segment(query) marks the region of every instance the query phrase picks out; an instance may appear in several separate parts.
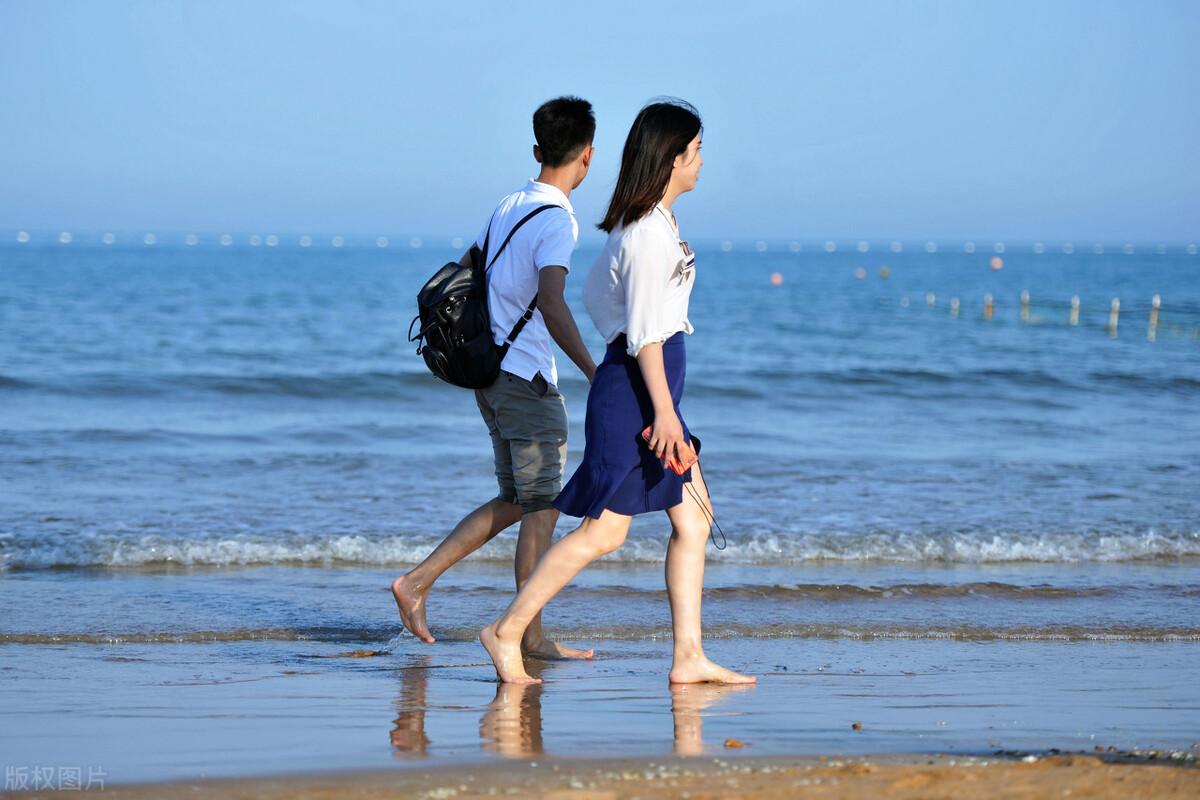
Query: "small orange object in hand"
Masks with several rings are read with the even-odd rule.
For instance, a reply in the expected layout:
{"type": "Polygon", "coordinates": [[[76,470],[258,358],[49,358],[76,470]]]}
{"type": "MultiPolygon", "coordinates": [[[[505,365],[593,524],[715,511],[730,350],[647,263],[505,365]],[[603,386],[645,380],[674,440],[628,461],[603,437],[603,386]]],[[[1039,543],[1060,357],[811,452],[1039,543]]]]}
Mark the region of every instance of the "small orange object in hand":
{"type": "MultiPolygon", "coordinates": [[[[699,457],[689,445],[683,444],[683,458],[682,462],[678,461],[669,455],[665,460],[665,465],[677,474],[681,476],[697,463],[699,457]]],[[[650,442],[652,428],[648,426],[642,432],[642,439],[648,443],[650,442]]]]}

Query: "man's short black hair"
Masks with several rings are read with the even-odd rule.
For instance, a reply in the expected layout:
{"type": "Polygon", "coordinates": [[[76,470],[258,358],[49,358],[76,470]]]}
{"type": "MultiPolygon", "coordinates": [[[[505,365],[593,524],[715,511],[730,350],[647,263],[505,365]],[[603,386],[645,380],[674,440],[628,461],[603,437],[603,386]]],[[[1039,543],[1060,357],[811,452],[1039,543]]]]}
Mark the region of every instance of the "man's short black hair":
{"type": "Polygon", "coordinates": [[[579,152],[593,141],[596,125],[591,103],[575,96],[565,96],[546,101],[533,114],[534,135],[542,156],[542,164],[551,167],[562,166],[578,156],[579,152]]]}

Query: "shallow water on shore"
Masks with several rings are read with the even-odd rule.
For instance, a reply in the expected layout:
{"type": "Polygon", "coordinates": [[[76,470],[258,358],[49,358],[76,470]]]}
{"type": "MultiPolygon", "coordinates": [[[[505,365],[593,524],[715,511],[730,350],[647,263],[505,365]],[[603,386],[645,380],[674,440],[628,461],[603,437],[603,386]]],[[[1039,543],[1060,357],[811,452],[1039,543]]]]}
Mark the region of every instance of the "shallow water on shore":
{"type": "Polygon", "coordinates": [[[705,605],[707,650],[716,660],[760,676],[756,688],[669,687],[670,625],[658,567],[614,564],[587,571],[548,608],[545,621],[552,638],[598,649],[595,661],[535,664],[546,684],[530,689],[499,686],[473,634],[509,600],[507,567],[486,562],[464,564],[439,582],[429,604],[434,646],[400,633],[388,585],[394,570],[294,567],[16,572],[0,582],[0,604],[8,613],[0,644],[0,747],[8,764],[102,765],[111,782],[278,773],[536,756],[720,755],[726,738],[739,739],[750,755],[909,752],[989,753],[1000,749],[1187,748],[1200,734],[1200,634],[1195,627],[1195,565],[1112,568],[1111,578],[1055,565],[1056,588],[1047,589],[1045,565],[930,567],[815,565],[803,569],[804,584],[766,590],[747,587],[745,574],[773,573],[769,568],[718,565],[710,571],[705,605]]]}
{"type": "Polygon", "coordinates": [[[898,752],[991,753],[1001,749],[1186,748],[1196,739],[1200,680],[1197,645],[1136,642],[987,642],[784,638],[763,640],[715,639],[707,643],[710,656],[760,676],[756,687],[667,686],[669,643],[645,640],[600,642],[597,660],[535,666],[545,684],[528,688],[499,686],[477,643],[453,640],[426,646],[408,638],[388,652],[368,657],[339,641],[256,641],[93,645],[1,645],[0,746],[9,764],[100,765],[111,783],[190,777],[250,775],[520,758],[606,756],[722,755],[726,739],[740,740],[745,754],[852,754],[898,752]]]}

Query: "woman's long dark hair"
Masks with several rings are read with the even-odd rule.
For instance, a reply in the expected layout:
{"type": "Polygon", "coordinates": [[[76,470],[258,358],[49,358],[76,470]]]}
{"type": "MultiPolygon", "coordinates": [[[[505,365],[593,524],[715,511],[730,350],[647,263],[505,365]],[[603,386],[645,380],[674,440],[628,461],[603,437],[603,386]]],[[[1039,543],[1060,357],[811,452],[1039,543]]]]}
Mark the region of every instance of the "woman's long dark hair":
{"type": "Polygon", "coordinates": [[[702,131],[702,122],[697,110],[687,102],[674,98],[661,98],[645,106],[635,118],[624,145],[619,175],[605,217],[597,226],[606,233],[639,219],[651,211],[662,198],[668,186],[675,157],[686,151],[689,144],[702,131]]]}

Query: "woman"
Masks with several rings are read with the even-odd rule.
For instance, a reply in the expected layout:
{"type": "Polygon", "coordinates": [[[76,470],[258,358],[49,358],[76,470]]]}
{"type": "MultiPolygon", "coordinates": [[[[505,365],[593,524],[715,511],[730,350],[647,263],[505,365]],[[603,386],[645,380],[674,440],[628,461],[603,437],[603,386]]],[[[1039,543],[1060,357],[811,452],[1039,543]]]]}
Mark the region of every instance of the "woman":
{"type": "Polygon", "coordinates": [[[648,104],[637,116],[625,143],[619,177],[606,215],[599,227],[610,235],[588,277],[583,296],[590,315],[609,345],[588,395],[585,453],[581,464],[554,504],[562,512],[585,520],[548,550],[505,613],[479,635],[503,682],[537,683],[523,668],[520,646],[522,633],[542,607],[586,565],[623,544],[634,514],[665,509],[673,528],[666,555],[666,578],[672,615],[674,650],[669,680],[673,683],[753,683],[756,679],[722,668],[706,658],[702,650],[701,596],[711,505],[698,465],[678,474],[665,463],[687,464],[700,445],[684,425],[679,410],[685,371],[684,336],[693,330],[687,316],[689,298],[695,280],[694,257],[681,237],[671,207],[677,197],[695,187],[701,165],[701,119],[692,106],[675,100],[648,104]],[[641,435],[649,427],[648,443],[641,435]]]}

